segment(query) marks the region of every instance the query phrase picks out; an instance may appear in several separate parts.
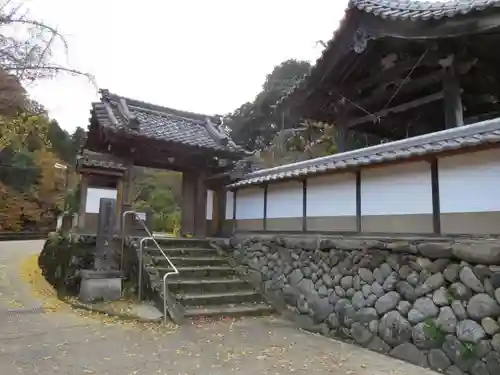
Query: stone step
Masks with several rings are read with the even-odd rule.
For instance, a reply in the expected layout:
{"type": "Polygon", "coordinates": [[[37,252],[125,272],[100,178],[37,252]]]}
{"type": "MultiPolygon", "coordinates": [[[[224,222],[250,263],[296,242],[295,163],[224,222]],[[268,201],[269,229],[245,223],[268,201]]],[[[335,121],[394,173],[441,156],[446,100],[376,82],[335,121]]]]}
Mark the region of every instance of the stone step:
{"type": "MultiPolygon", "coordinates": [[[[192,266],[196,265],[200,266],[217,265],[227,265],[228,261],[226,258],[218,256],[199,256],[194,257],[186,256],[178,256],[170,257],[169,258],[173,264],[177,267],[184,266],[192,266]]],[[[168,261],[161,255],[159,256],[154,256],[152,261],[156,264],[161,265],[168,264],[168,261]]]]}
{"type": "Polygon", "coordinates": [[[167,237],[163,238],[159,237],[155,237],[155,240],[163,247],[167,247],[171,248],[174,247],[178,248],[180,247],[184,248],[189,247],[210,248],[210,241],[204,238],[179,238],[167,237]]]}
{"type": "Polygon", "coordinates": [[[229,292],[244,289],[248,289],[248,284],[244,281],[238,278],[232,277],[216,277],[194,278],[187,278],[182,276],[167,278],[168,289],[174,294],[187,293],[212,293],[229,292]]]}
{"type": "MultiPolygon", "coordinates": [[[[172,247],[174,248],[166,247],[162,247],[162,249],[169,257],[172,256],[217,256],[217,252],[215,249],[203,247],[172,247]]],[[[147,246],[144,250],[150,254],[156,256],[162,253],[160,251],[156,246],[147,246]]]]}
{"type": "Polygon", "coordinates": [[[198,317],[205,316],[209,317],[226,316],[253,316],[270,314],[275,310],[270,306],[263,303],[250,304],[226,304],[215,306],[202,306],[194,307],[194,306],[186,308],[185,313],[185,317],[198,317]]]}
{"type": "MultiPolygon", "coordinates": [[[[170,275],[169,278],[176,278],[180,277],[189,278],[222,277],[236,274],[234,270],[230,265],[201,265],[199,266],[176,266],[177,270],[179,271],[179,275],[170,275]]],[[[147,268],[154,268],[162,275],[168,272],[172,272],[173,268],[169,266],[156,266],[147,268]]]]}
{"type": "Polygon", "coordinates": [[[261,302],[262,298],[257,292],[251,289],[245,290],[240,290],[229,292],[207,293],[188,293],[178,294],[176,297],[181,304],[185,306],[215,305],[220,304],[240,303],[247,302],[261,302]]]}

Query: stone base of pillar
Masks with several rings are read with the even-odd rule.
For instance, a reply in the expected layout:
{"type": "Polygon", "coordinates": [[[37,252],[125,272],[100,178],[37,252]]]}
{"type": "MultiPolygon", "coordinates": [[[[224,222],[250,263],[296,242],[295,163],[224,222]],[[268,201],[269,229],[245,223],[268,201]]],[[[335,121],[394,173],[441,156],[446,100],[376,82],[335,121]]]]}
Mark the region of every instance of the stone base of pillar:
{"type": "Polygon", "coordinates": [[[122,293],[122,273],[119,271],[107,271],[85,270],[80,270],[81,281],[79,295],[79,299],[83,302],[88,303],[96,301],[111,301],[120,300],[122,293]]]}

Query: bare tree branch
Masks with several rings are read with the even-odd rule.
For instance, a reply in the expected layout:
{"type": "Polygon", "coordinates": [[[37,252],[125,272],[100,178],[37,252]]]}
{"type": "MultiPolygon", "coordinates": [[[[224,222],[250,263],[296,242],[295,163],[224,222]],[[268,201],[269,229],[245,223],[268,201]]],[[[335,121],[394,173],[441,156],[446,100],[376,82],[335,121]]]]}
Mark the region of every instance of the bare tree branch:
{"type": "Polygon", "coordinates": [[[20,82],[32,82],[44,78],[51,78],[60,73],[66,73],[86,77],[97,90],[95,79],[91,74],[82,72],[69,66],[56,63],[53,58],[54,45],[57,39],[62,42],[63,52],[67,60],[69,53],[68,41],[57,29],[43,22],[27,17],[27,13],[21,14],[22,2],[15,6],[13,0],[8,0],[0,6],[0,69],[18,78],[20,82]]]}

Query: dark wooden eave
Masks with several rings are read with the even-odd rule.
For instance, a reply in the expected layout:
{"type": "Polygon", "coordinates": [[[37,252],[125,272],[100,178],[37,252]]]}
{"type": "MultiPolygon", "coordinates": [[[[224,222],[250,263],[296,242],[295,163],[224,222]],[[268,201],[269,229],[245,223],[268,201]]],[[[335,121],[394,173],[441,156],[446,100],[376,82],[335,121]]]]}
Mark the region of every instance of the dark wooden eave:
{"type": "MultiPolygon", "coordinates": [[[[339,108],[338,99],[354,99],[345,105],[352,108],[354,104],[362,108],[368,107],[373,104],[371,112],[386,110],[383,101],[391,97],[394,90],[385,90],[384,83],[397,87],[416,63],[421,67],[438,65],[437,61],[456,51],[444,51],[440,41],[467,37],[473,35],[488,35],[500,33],[500,1],[481,0],[477,1],[467,0],[443,2],[430,2],[386,0],[351,0],[341,25],[308,75],[303,79],[284,97],[277,104],[277,111],[286,111],[289,115],[321,121],[332,122],[344,108],[339,108]],[[393,68],[382,71],[373,68],[366,78],[356,77],[361,72],[368,69],[386,55],[391,48],[380,48],[393,43],[392,51],[397,52],[399,48],[398,44],[414,44],[414,51],[419,51],[405,60],[399,60],[393,68]],[[379,92],[375,89],[370,97],[358,97],[359,91],[375,83],[380,83],[379,92]],[[383,103],[376,105],[377,101],[383,103]]],[[[405,82],[403,91],[398,93],[416,91],[427,84],[432,84],[442,79],[443,71],[425,73],[412,82],[405,82]]],[[[428,92],[425,96],[439,93],[428,92]]]]}

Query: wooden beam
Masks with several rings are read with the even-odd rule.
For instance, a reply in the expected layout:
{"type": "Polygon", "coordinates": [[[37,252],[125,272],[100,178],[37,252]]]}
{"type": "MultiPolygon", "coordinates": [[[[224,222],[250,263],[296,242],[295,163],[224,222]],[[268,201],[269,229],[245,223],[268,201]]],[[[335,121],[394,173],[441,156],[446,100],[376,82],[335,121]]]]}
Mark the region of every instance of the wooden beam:
{"type": "Polygon", "coordinates": [[[119,177],[124,175],[125,171],[112,170],[103,168],[95,168],[83,167],[77,169],[77,172],[83,174],[95,174],[104,175],[117,176],[119,177]]]}
{"type": "Polygon", "coordinates": [[[378,112],[349,121],[347,125],[348,128],[352,128],[360,124],[372,121],[375,122],[391,113],[398,113],[406,111],[410,109],[414,108],[436,101],[440,100],[444,98],[444,93],[442,92],[432,94],[417,99],[394,107],[388,108],[378,112]]]}
{"type": "Polygon", "coordinates": [[[445,120],[446,129],[464,125],[463,112],[460,84],[454,70],[453,65],[446,70],[446,73],[443,80],[444,104],[445,120]]]}
{"type": "MultiPolygon", "coordinates": [[[[388,84],[384,83],[371,92],[369,97],[353,98],[349,98],[363,108],[366,108],[380,102],[387,101],[395,94],[397,95],[410,93],[413,91],[441,82],[445,74],[442,70],[439,70],[430,74],[416,78],[409,78],[406,83],[404,78],[394,81],[395,87],[389,90],[387,88],[388,84]]],[[[351,109],[358,108],[351,104],[350,104],[351,109]]]]}
{"type": "Polygon", "coordinates": [[[439,60],[444,57],[435,53],[428,53],[422,60],[421,55],[404,61],[396,61],[395,66],[392,68],[385,70],[380,69],[379,65],[376,65],[374,69],[369,73],[369,78],[352,83],[352,81],[347,87],[343,87],[339,90],[344,92],[344,94],[354,96],[360,91],[380,82],[385,82],[389,83],[400,79],[403,74],[409,71],[418,64],[418,67],[438,65],[439,60]]]}

